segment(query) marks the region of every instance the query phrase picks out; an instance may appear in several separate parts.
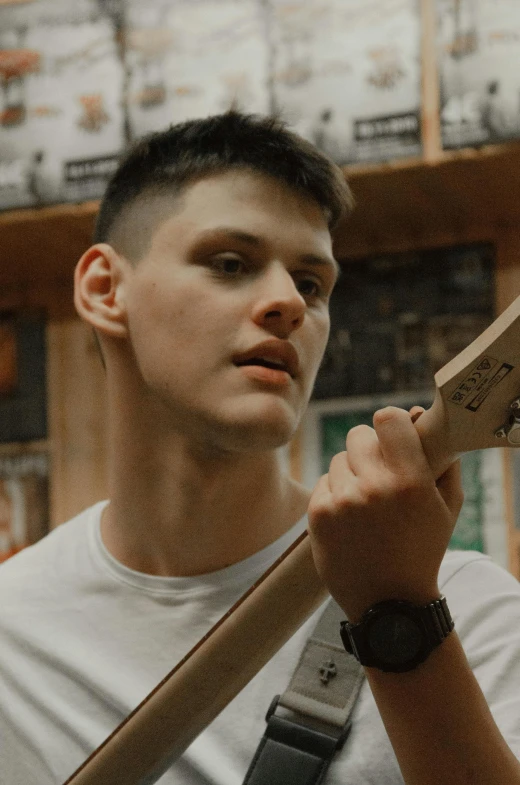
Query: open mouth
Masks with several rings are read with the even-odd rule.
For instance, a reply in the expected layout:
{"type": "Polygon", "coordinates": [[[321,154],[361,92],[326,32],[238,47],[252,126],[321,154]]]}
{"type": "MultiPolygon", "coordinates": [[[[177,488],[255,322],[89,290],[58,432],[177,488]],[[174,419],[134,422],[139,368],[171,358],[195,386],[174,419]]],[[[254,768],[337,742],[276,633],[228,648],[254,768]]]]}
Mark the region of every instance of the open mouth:
{"type": "Polygon", "coordinates": [[[267,374],[272,373],[271,380],[280,384],[284,377],[295,379],[299,372],[299,359],[297,351],[290,342],[281,340],[269,339],[242,353],[238,353],[232,358],[236,367],[251,368],[250,373],[253,374],[256,367],[259,373],[263,370],[266,379],[268,378],[267,374]]]}
{"type": "Polygon", "coordinates": [[[266,359],[261,357],[255,358],[250,358],[246,360],[234,363],[237,367],[250,366],[258,366],[268,368],[273,370],[282,371],[289,373],[287,365],[282,361],[277,361],[270,359],[266,359]]]}
{"type": "Polygon", "coordinates": [[[239,367],[246,365],[257,365],[278,370],[282,370],[287,371],[287,365],[281,361],[277,361],[269,360],[261,358],[251,358],[241,362],[236,363],[239,367]]]}

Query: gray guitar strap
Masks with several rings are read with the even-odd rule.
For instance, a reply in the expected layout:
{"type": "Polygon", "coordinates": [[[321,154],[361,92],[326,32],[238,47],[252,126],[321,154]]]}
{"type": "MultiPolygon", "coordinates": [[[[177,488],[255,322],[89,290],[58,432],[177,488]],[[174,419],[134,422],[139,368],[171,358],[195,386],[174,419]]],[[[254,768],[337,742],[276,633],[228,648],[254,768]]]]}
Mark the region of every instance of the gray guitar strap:
{"type": "Polygon", "coordinates": [[[350,717],[364,678],[364,671],[355,658],[344,650],[339,633],[340,623],[345,617],[345,612],[331,599],[306,644],[286,691],[274,698],[266,716],[267,726],[242,785],[317,785],[321,783],[336,751],[342,747],[350,730],[350,717]]]}

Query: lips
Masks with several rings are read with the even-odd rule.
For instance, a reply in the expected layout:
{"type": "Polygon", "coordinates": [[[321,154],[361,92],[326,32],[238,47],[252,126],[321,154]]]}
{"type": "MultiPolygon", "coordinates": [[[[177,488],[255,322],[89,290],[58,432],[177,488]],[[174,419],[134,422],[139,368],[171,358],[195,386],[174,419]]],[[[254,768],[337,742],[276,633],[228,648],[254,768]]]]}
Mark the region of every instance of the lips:
{"type": "Polygon", "coordinates": [[[277,339],[263,342],[246,352],[235,356],[233,359],[235,366],[254,365],[285,371],[293,378],[297,375],[299,367],[299,360],[297,352],[291,343],[277,339]]]}

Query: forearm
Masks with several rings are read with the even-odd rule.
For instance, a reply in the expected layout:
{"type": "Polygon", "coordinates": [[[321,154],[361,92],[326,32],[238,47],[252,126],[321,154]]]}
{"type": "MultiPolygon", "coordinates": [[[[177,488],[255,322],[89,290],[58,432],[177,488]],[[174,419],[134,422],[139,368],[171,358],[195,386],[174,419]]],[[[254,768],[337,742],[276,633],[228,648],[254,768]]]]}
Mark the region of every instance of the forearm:
{"type": "MultiPolygon", "coordinates": [[[[463,498],[458,464],[454,464],[439,478],[431,471],[417,431],[408,412],[390,407],[374,414],[374,430],[361,425],[348,431],[345,452],[339,453],[330,462],[329,472],[318,481],[309,505],[309,529],[316,569],[353,626],[359,624],[364,615],[380,603],[398,599],[423,607],[437,597],[447,582],[439,577],[463,498]]],[[[400,766],[406,785],[520,785],[520,765],[496,725],[455,631],[451,633],[416,669],[399,674],[367,668],[367,677],[400,766]]],[[[504,632],[504,607],[518,608],[518,586],[513,587],[501,577],[494,574],[492,584],[484,583],[482,599],[489,605],[483,618],[473,602],[480,589],[478,582],[473,585],[474,593],[461,592],[454,617],[466,619],[466,631],[473,630],[476,651],[486,655],[478,670],[483,673],[492,668],[495,687],[500,697],[515,700],[505,692],[516,689],[515,669],[500,670],[502,660],[500,644],[484,635],[482,625],[501,612],[497,632],[504,641],[509,641],[505,659],[511,666],[511,656],[519,651],[519,643],[504,632]]],[[[391,625],[380,630],[379,648],[399,643],[400,629],[391,625]]],[[[366,626],[359,640],[370,650],[366,626]]]]}
{"type": "Polygon", "coordinates": [[[454,632],[432,653],[427,661],[414,670],[404,674],[387,674],[372,668],[366,668],[367,677],[401,769],[406,785],[516,785],[520,785],[520,764],[509,748],[496,725],[480,688],[470,668],[458,637],[454,632]]]}

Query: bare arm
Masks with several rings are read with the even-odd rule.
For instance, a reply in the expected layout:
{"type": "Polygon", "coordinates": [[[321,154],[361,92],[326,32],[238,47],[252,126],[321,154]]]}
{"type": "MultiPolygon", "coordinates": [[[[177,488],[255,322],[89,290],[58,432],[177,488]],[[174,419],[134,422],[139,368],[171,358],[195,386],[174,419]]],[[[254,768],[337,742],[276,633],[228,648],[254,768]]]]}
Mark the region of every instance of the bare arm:
{"type": "Polygon", "coordinates": [[[366,670],[368,680],[407,785],[518,785],[520,781],[520,764],[509,748],[496,725],[480,688],[471,670],[457,635],[453,633],[423,664],[413,671],[402,674],[386,674],[371,668],[366,670]]]}
{"type": "MultiPolygon", "coordinates": [[[[451,467],[437,484],[430,470],[408,413],[389,408],[375,415],[375,432],[363,425],[350,431],[347,441],[347,451],[336,456],[315,490],[309,510],[310,533],[317,570],[351,621],[357,622],[366,609],[377,602],[396,598],[426,604],[440,595],[437,575],[463,500],[457,466],[451,467]]],[[[367,667],[368,680],[407,785],[520,785],[520,765],[500,733],[455,631],[415,670],[401,674],[389,674],[367,667]]]]}

